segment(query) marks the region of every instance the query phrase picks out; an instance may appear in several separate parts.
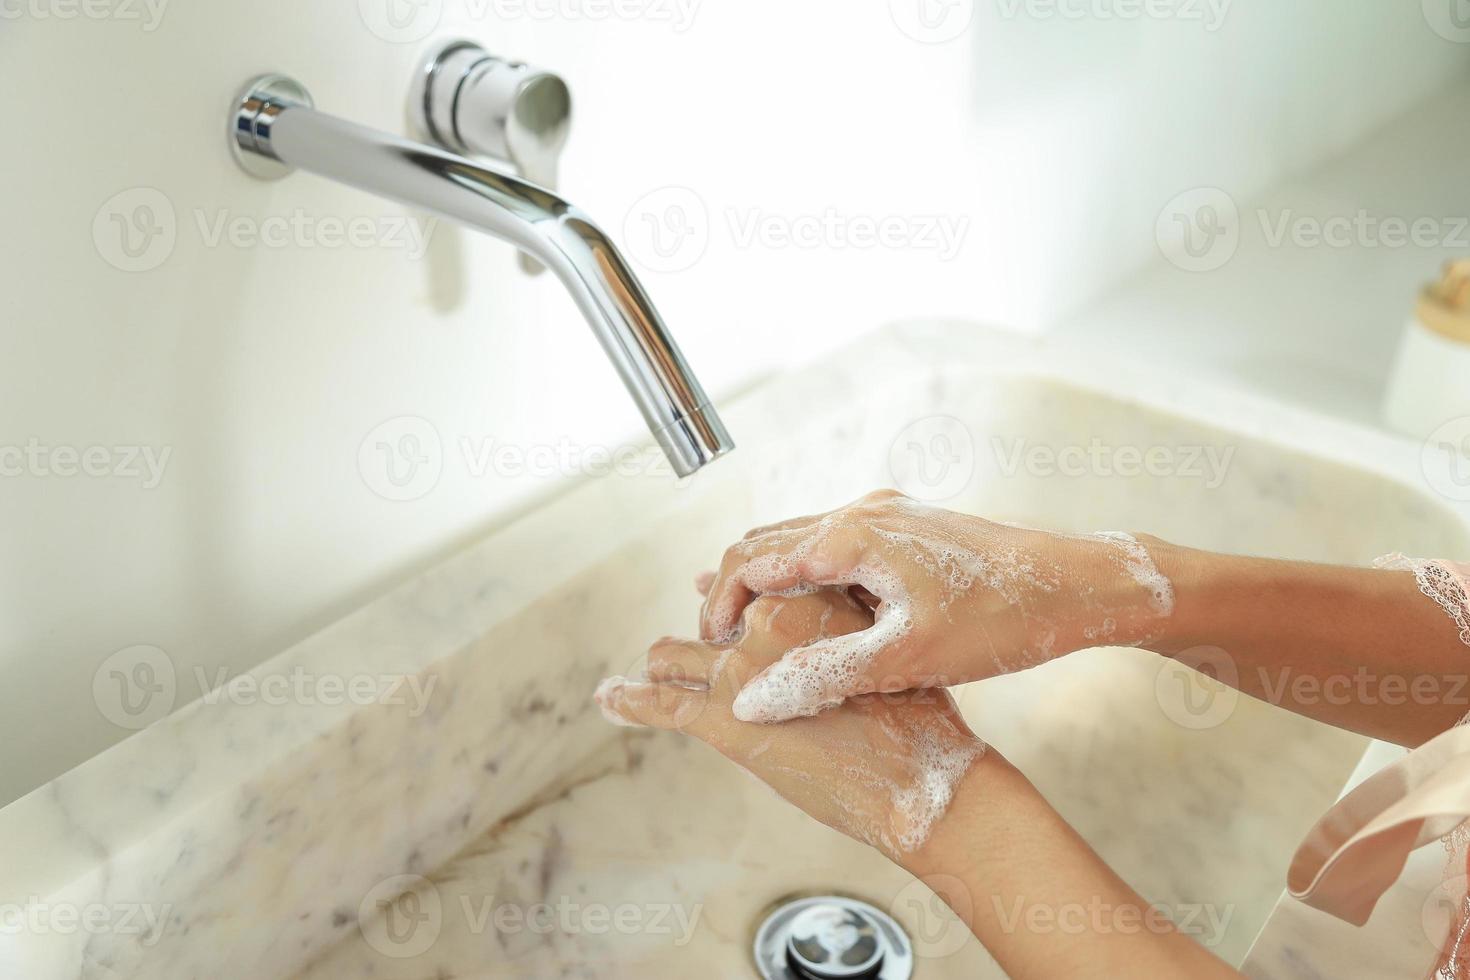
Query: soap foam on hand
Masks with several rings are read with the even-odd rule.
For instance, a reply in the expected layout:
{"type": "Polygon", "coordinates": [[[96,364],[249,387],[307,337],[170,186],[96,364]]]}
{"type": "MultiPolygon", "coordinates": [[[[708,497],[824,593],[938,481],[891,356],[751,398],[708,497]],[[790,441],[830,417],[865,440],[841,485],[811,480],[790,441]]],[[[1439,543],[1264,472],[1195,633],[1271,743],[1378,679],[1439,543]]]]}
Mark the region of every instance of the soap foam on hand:
{"type": "MultiPolygon", "coordinates": [[[[716,712],[704,716],[713,728],[701,737],[783,797],[833,826],[894,856],[921,848],[953,801],[958,785],[987,748],[962,723],[952,700],[945,691],[930,692],[920,701],[877,699],[854,702],[810,725],[757,727],[726,716],[717,708],[731,688],[724,685],[715,700],[716,712]]],[[[880,645],[886,632],[855,629],[868,621],[869,610],[842,588],[830,588],[819,616],[804,616],[796,630],[819,646],[825,644],[835,659],[855,662],[880,645]]],[[[863,567],[861,577],[904,629],[903,592],[887,568],[863,567]]],[[[623,692],[641,681],[613,676],[600,683],[595,696],[605,717],[616,724],[636,724],[611,707],[623,703],[623,692]]],[[[791,604],[784,600],[765,603],[762,616],[744,618],[749,630],[771,636],[781,634],[778,621],[791,604]]],[[[727,647],[712,661],[708,684],[697,687],[709,692],[738,648],[727,647]]],[[[799,701],[792,689],[783,691],[779,671],[773,687],[779,707],[799,701]]],[[[667,727],[661,716],[654,724],[667,727]]]]}
{"type": "MultiPolygon", "coordinates": [[[[818,793],[827,800],[825,808],[843,815],[835,825],[852,837],[894,856],[922,849],[952,803],[960,783],[977,760],[985,755],[989,747],[945,713],[956,711],[947,693],[941,692],[923,707],[882,704],[862,720],[861,751],[854,750],[850,723],[831,729],[805,728],[799,748],[776,734],[760,739],[752,750],[730,758],[756,778],[800,787],[800,795],[809,798],[818,793]]],[[[764,730],[781,733],[781,726],[764,730]]]]}
{"type": "MultiPolygon", "coordinates": [[[[922,627],[925,647],[947,647],[950,664],[970,655],[954,649],[963,644],[989,646],[994,675],[1034,666],[1079,647],[1116,644],[1141,645],[1155,638],[1174,606],[1174,590],[1141,542],[1125,532],[1058,533],[968,518],[900,497],[833,513],[805,527],[774,530],[744,544],[753,554],[736,572],[733,580],[747,593],[801,594],[814,588],[801,577],[830,534],[840,529],[866,536],[860,566],[841,572],[833,584],[863,587],[879,599],[874,625],[862,633],[818,641],[793,651],[746,686],[736,699],[735,714],[743,721],[770,722],[812,715],[874,686],[867,674],[884,653],[922,627]],[[1096,576],[1096,564],[1117,576],[1096,576]]],[[[738,590],[726,589],[717,598],[711,622],[722,629],[726,642],[738,636],[738,590]]]]}
{"type": "Polygon", "coordinates": [[[895,816],[895,838],[892,849],[907,852],[918,850],[926,843],[934,825],[949,807],[959,782],[973,764],[987,749],[985,743],[971,737],[956,739],[960,734],[948,720],[940,718],[949,731],[937,731],[930,727],[907,725],[892,734],[912,747],[913,779],[906,785],[896,785],[889,791],[895,816]]]}
{"type": "Polygon", "coordinates": [[[623,727],[644,727],[626,718],[611,707],[611,702],[616,699],[630,682],[627,677],[615,675],[603,679],[597,686],[594,693],[594,700],[597,704],[604,719],[611,724],[623,727]]]}
{"type": "Polygon", "coordinates": [[[1174,590],[1171,582],[1159,569],[1145,548],[1133,535],[1119,531],[1095,531],[1095,537],[1117,543],[1126,554],[1125,567],[1139,585],[1148,590],[1153,611],[1161,618],[1168,618],[1172,613],[1174,605],[1174,590]]]}
{"type": "Polygon", "coordinates": [[[862,687],[862,677],[879,653],[912,630],[914,621],[908,596],[899,577],[881,565],[872,564],[859,567],[853,574],[854,584],[863,586],[880,599],[872,627],[857,632],[820,639],[782,658],[744,686],[734,701],[734,717],[743,722],[770,723],[814,715],[841,702],[862,687]]]}

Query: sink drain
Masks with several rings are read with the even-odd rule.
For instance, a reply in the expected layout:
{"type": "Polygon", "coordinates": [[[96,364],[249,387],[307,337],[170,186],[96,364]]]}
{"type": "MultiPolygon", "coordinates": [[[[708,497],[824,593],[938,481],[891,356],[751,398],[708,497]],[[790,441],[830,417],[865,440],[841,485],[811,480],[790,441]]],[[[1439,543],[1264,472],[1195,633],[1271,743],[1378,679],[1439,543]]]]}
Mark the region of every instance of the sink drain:
{"type": "Polygon", "coordinates": [[[896,922],[884,912],[864,902],[839,896],[815,896],[786,902],[774,910],[759,927],[753,948],[758,969],[765,980],[906,980],[912,975],[913,957],[910,943],[896,922]]]}

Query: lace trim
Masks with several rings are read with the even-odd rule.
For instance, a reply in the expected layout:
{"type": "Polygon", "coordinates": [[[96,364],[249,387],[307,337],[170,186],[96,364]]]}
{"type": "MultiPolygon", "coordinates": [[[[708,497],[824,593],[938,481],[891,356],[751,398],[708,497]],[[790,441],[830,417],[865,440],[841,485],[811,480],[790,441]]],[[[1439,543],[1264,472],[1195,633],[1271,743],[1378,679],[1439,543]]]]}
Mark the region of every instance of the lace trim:
{"type": "MultiPolygon", "coordinates": [[[[1460,640],[1470,646],[1470,597],[1460,579],[1443,562],[1409,558],[1398,552],[1375,560],[1374,567],[1390,570],[1412,571],[1421,592],[1441,606],[1459,628],[1460,640]]],[[[1465,980],[1470,969],[1470,895],[1462,895],[1454,922],[1431,980],[1465,980]]],[[[1470,819],[1452,830],[1441,839],[1446,855],[1446,864],[1442,878],[1447,882],[1464,877],[1467,869],[1467,856],[1470,852],[1470,819]]],[[[1470,722],[1470,713],[1456,722],[1457,726],[1470,722]]]]}
{"type": "Polygon", "coordinates": [[[1377,559],[1374,563],[1376,568],[1413,572],[1421,592],[1442,607],[1459,628],[1459,637],[1463,643],[1470,646],[1470,598],[1458,577],[1440,561],[1408,558],[1398,552],[1377,559]]]}

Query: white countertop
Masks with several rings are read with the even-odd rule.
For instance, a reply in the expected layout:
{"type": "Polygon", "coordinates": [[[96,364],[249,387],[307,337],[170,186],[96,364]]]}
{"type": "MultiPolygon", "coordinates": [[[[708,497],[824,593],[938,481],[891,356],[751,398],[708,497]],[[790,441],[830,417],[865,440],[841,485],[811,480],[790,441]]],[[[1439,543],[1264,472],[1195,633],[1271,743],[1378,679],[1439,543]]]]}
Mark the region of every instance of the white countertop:
{"type": "Polygon", "coordinates": [[[1217,270],[1196,272],[1180,269],[1163,256],[1056,329],[1060,337],[1115,338],[1122,348],[1181,367],[1202,378],[1222,380],[1347,419],[1378,425],[1378,408],[1403,326],[1422,284],[1436,277],[1444,260],[1470,255],[1470,187],[1464,165],[1470,157],[1470,131],[1462,123],[1470,109],[1470,84],[1444,91],[1320,168],[1284,182],[1264,194],[1237,201],[1240,225],[1239,247],[1217,270]],[[1282,221],[1355,219],[1361,209],[1369,219],[1434,219],[1442,247],[1389,246],[1390,237],[1380,232],[1349,233],[1355,243],[1344,248],[1271,243],[1282,221]]]}

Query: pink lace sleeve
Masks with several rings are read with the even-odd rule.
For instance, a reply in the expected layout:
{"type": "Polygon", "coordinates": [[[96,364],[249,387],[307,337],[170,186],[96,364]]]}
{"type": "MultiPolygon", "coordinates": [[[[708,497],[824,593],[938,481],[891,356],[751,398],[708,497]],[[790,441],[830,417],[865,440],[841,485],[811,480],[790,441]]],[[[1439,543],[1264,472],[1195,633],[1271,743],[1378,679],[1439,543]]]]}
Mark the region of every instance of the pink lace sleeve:
{"type": "MultiPolygon", "coordinates": [[[[1310,832],[1293,859],[1288,879],[1290,893],[1304,902],[1354,924],[1364,925],[1381,895],[1401,873],[1410,851],[1439,838],[1448,852],[1443,888],[1458,904],[1446,934],[1429,936],[1438,946],[1438,960],[1429,976],[1435,980],[1470,980],[1470,899],[1465,886],[1470,868],[1470,722],[1468,718],[1373,775],[1339,801],[1310,832]]],[[[1376,560],[1377,568],[1413,572],[1421,591],[1445,610],[1459,629],[1460,640],[1470,646],[1470,565],[1411,558],[1395,553],[1376,560]]]]}
{"type": "Polygon", "coordinates": [[[1412,571],[1422,592],[1441,606],[1457,625],[1461,641],[1470,646],[1470,565],[1438,560],[1417,559],[1394,553],[1375,560],[1375,567],[1393,570],[1412,571]]]}

